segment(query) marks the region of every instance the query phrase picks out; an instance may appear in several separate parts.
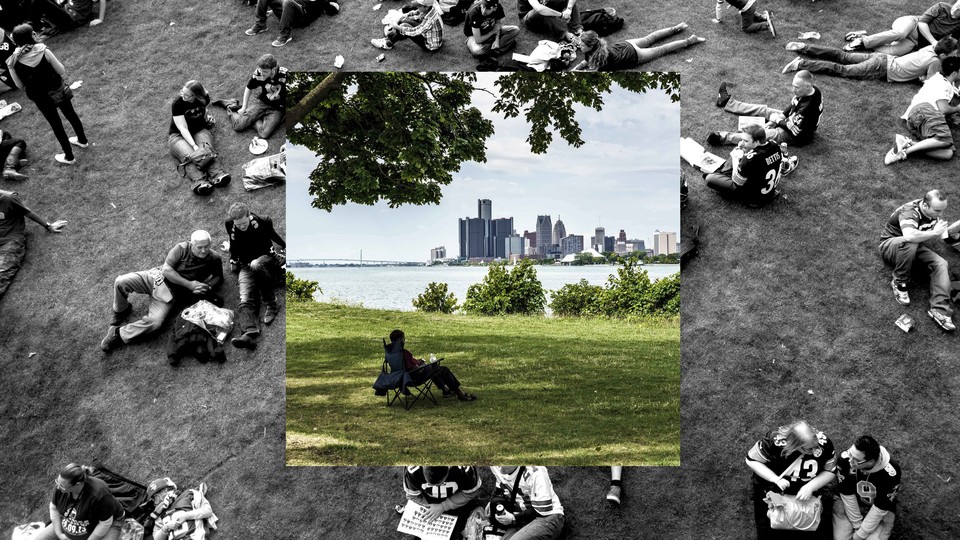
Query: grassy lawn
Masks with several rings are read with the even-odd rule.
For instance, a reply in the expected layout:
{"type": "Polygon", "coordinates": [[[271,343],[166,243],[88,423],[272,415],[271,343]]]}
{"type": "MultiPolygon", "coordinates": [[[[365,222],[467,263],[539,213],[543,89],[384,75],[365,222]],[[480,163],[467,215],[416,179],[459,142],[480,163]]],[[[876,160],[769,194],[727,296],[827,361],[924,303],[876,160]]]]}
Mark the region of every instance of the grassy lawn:
{"type": "Polygon", "coordinates": [[[402,464],[425,459],[440,463],[541,463],[547,465],[623,464],[640,465],[679,465],[679,369],[679,324],[672,322],[639,325],[613,321],[515,317],[442,316],[408,312],[383,311],[327,304],[297,304],[291,304],[288,312],[287,357],[287,463],[293,465],[377,465],[402,464]],[[479,400],[470,404],[442,398],[440,405],[417,403],[409,412],[398,406],[385,407],[385,398],[374,396],[371,386],[381,368],[383,353],[381,337],[400,327],[408,335],[407,346],[417,357],[435,353],[479,400]]]}
{"type": "MultiPolygon", "coordinates": [[[[904,477],[894,538],[955,538],[960,536],[960,514],[953,442],[960,438],[956,401],[960,380],[956,366],[957,335],[945,335],[926,315],[928,295],[925,278],[911,288],[912,306],[898,306],[889,287],[890,275],[877,254],[880,230],[894,208],[936,187],[944,189],[953,202],[945,217],[957,220],[956,158],[946,163],[920,158],[886,167],[882,162],[896,132],[907,134],[897,123],[919,85],[863,82],[814,75],[824,97],[824,113],[815,143],[791,151],[800,157],[800,169],[779,185],[787,198],[759,211],[726,201],[706,187],[698,172],[683,165],[691,187],[691,204],[683,214],[684,225],[701,225],[701,256],[684,269],[682,321],[682,474],[695,484],[720,481],[718,489],[701,491],[701,520],[713,524],[709,538],[731,538],[729,531],[753,529],[749,471],[743,462],[746,451],[767,429],[804,417],[845,450],[860,433],[871,433],[901,462],[904,477]],[[893,324],[902,312],[916,318],[916,330],[906,335],[893,324]]],[[[682,134],[704,142],[707,131],[734,128],[737,119],[714,106],[719,81],[729,81],[734,98],[783,108],[789,102],[791,77],[779,72],[795,55],[782,49],[802,31],[819,30],[824,45],[841,47],[847,30],[885,30],[898,14],[923,12],[932,2],[904,4],[890,1],[797,3],[765,1],[760,9],[775,9],[780,37],[740,34],[736,13],[728,10],[724,24],[710,27],[711,10],[700,6],[689,22],[696,28],[705,28],[712,61],[683,80],[682,134]]],[[[956,253],[940,250],[954,267],[958,261],[956,253]]]]}

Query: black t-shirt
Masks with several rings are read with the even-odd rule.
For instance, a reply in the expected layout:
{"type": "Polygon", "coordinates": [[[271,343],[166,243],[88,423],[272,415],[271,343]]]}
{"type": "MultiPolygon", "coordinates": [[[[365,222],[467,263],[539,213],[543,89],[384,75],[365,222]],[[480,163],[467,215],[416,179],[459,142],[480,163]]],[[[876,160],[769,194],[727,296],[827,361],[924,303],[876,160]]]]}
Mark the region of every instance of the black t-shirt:
{"type": "Polygon", "coordinates": [[[77,499],[73,499],[68,493],[55,490],[52,502],[61,516],[61,526],[65,534],[72,540],[86,540],[100,522],[105,521],[111,517],[115,520],[122,519],[124,515],[124,510],[118,501],[114,498],[105,482],[89,475],[77,499]]]}
{"type": "Polygon", "coordinates": [[[285,105],[286,95],[286,90],[287,68],[279,67],[276,74],[272,77],[260,80],[252,76],[245,87],[251,90],[260,89],[258,99],[272,108],[283,109],[285,105]]]}
{"type": "Polygon", "coordinates": [[[738,172],[744,181],[737,191],[745,201],[751,204],[764,204],[774,200],[776,188],[780,178],[780,168],[783,156],[780,147],[776,142],[768,140],[745,154],[739,163],[738,172]]]}
{"type": "MultiPolygon", "coordinates": [[[[188,102],[178,95],[172,104],[172,116],[183,116],[186,120],[188,128],[191,134],[196,133],[207,127],[206,120],[206,111],[205,106],[202,101],[198,98],[192,102],[188,102]]],[[[179,133],[179,129],[171,118],[169,133],[179,133]]]]}
{"type": "Polygon", "coordinates": [[[608,56],[605,63],[599,67],[599,71],[616,71],[636,68],[639,64],[639,57],[636,48],[628,42],[619,42],[608,46],[608,56]]]}
{"type": "Polygon", "coordinates": [[[498,22],[506,16],[502,6],[498,3],[496,8],[488,15],[483,15],[482,6],[479,2],[471,6],[466,13],[464,28],[464,34],[469,37],[473,36],[473,29],[478,29],[481,35],[493,29],[498,22]]]}
{"type": "Polygon", "coordinates": [[[269,217],[261,217],[251,213],[250,222],[246,230],[241,230],[234,226],[233,220],[226,220],[224,224],[230,239],[230,248],[231,258],[248,264],[259,257],[268,254],[274,242],[283,247],[285,246],[284,240],[277,234],[269,217]]]}

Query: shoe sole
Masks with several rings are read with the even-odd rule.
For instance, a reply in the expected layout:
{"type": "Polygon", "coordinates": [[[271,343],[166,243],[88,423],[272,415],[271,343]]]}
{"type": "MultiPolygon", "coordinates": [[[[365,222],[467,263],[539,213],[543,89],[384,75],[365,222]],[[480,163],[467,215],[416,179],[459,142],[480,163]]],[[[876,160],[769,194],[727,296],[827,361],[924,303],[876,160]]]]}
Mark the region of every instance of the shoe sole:
{"type": "Polygon", "coordinates": [[[289,38],[285,40],[276,40],[270,44],[274,47],[282,47],[284,46],[291,41],[292,41],[292,38],[289,38]]]}
{"type": "Polygon", "coordinates": [[[910,299],[908,298],[905,302],[900,299],[898,295],[899,289],[895,288],[892,284],[891,286],[895,293],[895,299],[900,305],[905,306],[909,306],[910,304],[910,299]]]}
{"type": "Polygon", "coordinates": [[[621,500],[618,498],[610,496],[607,496],[606,499],[607,501],[619,506],[621,504],[621,500]]]}
{"type": "Polygon", "coordinates": [[[249,29],[244,32],[245,35],[250,36],[254,36],[262,33],[266,31],[266,27],[265,29],[254,31],[250,29],[249,29]]]}
{"type": "Polygon", "coordinates": [[[928,311],[927,313],[930,318],[943,330],[947,332],[952,332],[956,330],[956,327],[950,328],[946,327],[944,323],[943,323],[934,315],[932,311],[928,311]]]}

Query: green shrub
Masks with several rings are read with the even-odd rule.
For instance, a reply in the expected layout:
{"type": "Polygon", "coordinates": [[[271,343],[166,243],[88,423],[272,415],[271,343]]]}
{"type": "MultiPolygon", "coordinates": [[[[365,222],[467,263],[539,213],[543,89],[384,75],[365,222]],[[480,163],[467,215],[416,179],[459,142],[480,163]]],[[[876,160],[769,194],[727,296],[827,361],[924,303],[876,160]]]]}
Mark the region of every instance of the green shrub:
{"type": "Polygon", "coordinates": [[[550,307],[555,315],[562,316],[577,316],[594,314],[598,308],[598,302],[603,291],[602,286],[592,285],[585,279],[581,279],[577,284],[565,284],[561,289],[551,293],[552,299],[550,307]]]}
{"type": "Polygon", "coordinates": [[[448,291],[448,285],[445,283],[430,282],[423,293],[413,300],[413,305],[418,311],[431,312],[438,312],[447,314],[452,313],[456,310],[458,302],[454,294],[448,291]]]}
{"type": "Polygon", "coordinates": [[[318,292],[322,293],[318,282],[314,281],[297,279],[292,272],[286,271],[286,295],[288,301],[299,302],[305,302],[314,301],[314,293],[318,292]]]}
{"type": "Polygon", "coordinates": [[[461,309],[465,312],[486,315],[523,314],[543,314],[546,302],[545,293],[538,278],[532,261],[524,258],[509,273],[504,263],[491,264],[483,282],[471,285],[468,289],[465,301],[461,309]]]}

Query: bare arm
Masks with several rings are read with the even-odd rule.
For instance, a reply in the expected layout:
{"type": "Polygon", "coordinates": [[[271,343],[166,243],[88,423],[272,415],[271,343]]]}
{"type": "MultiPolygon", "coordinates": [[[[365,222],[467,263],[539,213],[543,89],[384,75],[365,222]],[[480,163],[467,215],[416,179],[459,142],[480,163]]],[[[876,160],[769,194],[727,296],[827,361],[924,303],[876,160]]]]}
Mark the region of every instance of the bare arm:
{"type": "MultiPolygon", "coordinates": [[[[110,529],[114,521],[112,517],[107,518],[109,519],[99,522],[93,531],[88,538],[88,540],[100,540],[104,538],[110,529]]],[[[107,0],[100,0],[105,1],[107,0]]]]}
{"type": "Polygon", "coordinates": [[[932,44],[936,44],[938,40],[934,38],[931,32],[928,24],[924,22],[918,22],[917,29],[920,34],[925,37],[928,42],[932,44]]]}
{"type": "Polygon", "coordinates": [[[201,287],[206,287],[206,284],[196,281],[187,280],[183,277],[171,266],[165,262],[162,268],[162,274],[165,279],[175,284],[197,293],[205,292],[197,288],[201,287]]]}
{"type": "Polygon", "coordinates": [[[921,243],[934,238],[939,238],[942,234],[949,226],[947,222],[940,220],[931,230],[925,231],[921,231],[913,227],[902,229],[905,240],[912,243],[921,243]]]}
{"type": "Polygon", "coordinates": [[[809,481],[797,492],[797,500],[807,500],[812,496],[814,492],[830,483],[836,476],[834,472],[826,471],[822,471],[815,477],[809,481]]]}
{"type": "Polygon", "coordinates": [[[44,50],[44,56],[48,62],[52,65],[54,69],[60,76],[65,78],[66,74],[65,69],[61,62],[57,59],[53,52],[49,48],[44,50]]]}
{"type": "Polygon", "coordinates": [[[195,150],[198,149],[198,146],[189,130],[186,119],[182,114],[177,116],[173,116],[173,121],[175,125],[178,129],[181,135],[195,150]]]}
{"type": "Polygon", "coordinates": [[[552,9],[542,4],[537,0],[527,0],[533,10],[536,11],[539,15],[547,17],[561,17],[562,13],[552,9]]]}
{"type": "Polygon", "coordinates": [[[956,106],[950,105],[948,100],[942,99],[937,101],[937,108],[945,115],[960,112],[960,105],[956,106]]]}
{"type": "Polygon", "coordinates": [[[7,67],[8,65],[8,70],[15,85],[19,88],[23,88],[23,83],[19,78],[17,74],[16,70],[14,66],[15,62],[13,61],[15,57],[11,56],[8,60],[7,67]]]}
{"type": "Polygon", "coordinates": [[[29,211],[25,216],[41,225],[49,231],[57,233],[61,232],[63,228],[67,223],[67,221],[59,220],[52,223],[48,222],[43,219],[33,211],[29,211]]]}
{"type": "Polygon", "coordinates": [[[746,463],[751,470],[760,477],[769,482],[776,484],[785,490],[789,485],[789,481],[780,477],[764,464],[750,459],[745,459],[746,463]],[[787,483],[785,487],[783,483],[787,483]]]}
{"type": "Polygon", "coordinates": [[[99,14],[98,18],[91,20],[89,24],[90,27],[96,26],[104,22],[105,17],[105,13],[107,0],[99,0],[100,7],[99,14]]]}
{"type": "Polygon", "coordinates": [[[242,112],[246,110],[250,95],[251,92],[250,89],[245,87],[241,105],[241,107],[238,112],[242,112]]]}
{"type": "Polygon", "coordinates": [[[61,523],[61,516],[55,505],[51,501],[49,510],[50,516],[51,521],[55,535],[59,538],[65,538],[62,528],[61,523]]]}

